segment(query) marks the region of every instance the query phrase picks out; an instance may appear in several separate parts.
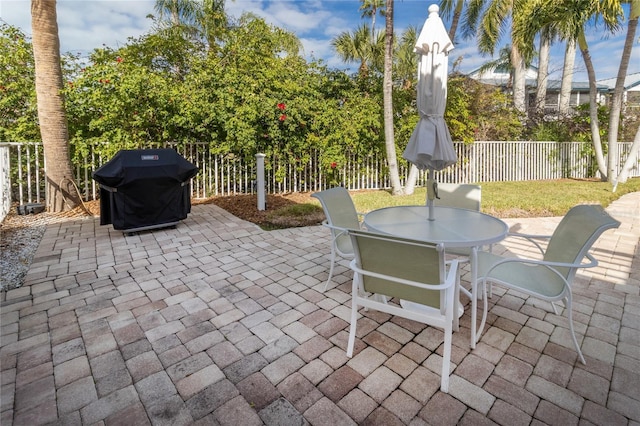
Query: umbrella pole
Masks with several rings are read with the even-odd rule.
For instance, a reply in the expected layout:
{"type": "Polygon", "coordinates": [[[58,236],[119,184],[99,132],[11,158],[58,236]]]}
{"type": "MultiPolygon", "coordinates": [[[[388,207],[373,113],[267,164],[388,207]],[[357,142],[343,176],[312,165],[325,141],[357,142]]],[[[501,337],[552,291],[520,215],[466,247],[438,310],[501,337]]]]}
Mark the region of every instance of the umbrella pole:
{"type": "Polygon", "coordinates": [[[435,181],[433,175],[434,171],[430,169],[428,171],[429,176],[427,182],[427,195],[428,217],[428,221],[435,221],[434,212],[434,199],[436,196],[435,189],[436,191],[435,181]]]}

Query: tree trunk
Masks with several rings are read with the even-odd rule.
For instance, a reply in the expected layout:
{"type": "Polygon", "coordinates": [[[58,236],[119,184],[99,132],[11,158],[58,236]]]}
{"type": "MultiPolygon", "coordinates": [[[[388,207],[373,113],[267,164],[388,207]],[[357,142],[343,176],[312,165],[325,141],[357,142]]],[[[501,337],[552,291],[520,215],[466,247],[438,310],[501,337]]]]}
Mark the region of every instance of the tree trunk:
{"type": "Polygon", "coordinates": [[[570,99],[576,52],[576,45],[575,40],[567,40],[565,52],[563,71],[560,91],[559,100],[559,114],[566,117],[569,113],[570,99]]]}
{"type": "Polygon", "coordinates": [[[386,152],[392,190],[392,195],[401,195],[403,192],[400,182],[394,134],[393,111],[392,93],[393,85],[392,76],[393,54],[393,0],[386,0],[386,16],[385,14],[386,27],[384,67],[383,86],[384,127],[386,152]]]}
{"type": "Polygon", "coordinates": [[[411,164],[404,188],[404,195],[412,195],[415,190],[415,186],[419,173],[418,168],[413,164],[411,164]]]}
{"type": "MultiPolygon", "coordinates": [[[[624,90],[624,82],[628,69],[636,31],[638,23],[638,15],[640,15],[640,0],[633,0],[628,23],[628,28],[613,96],[611,103],[608,141],[609,145],[608,168],[608,180],[613,183],[613,191],[617,188],[619,167],[618,160],[618,131],[622,110],[622,106],[624,90]]],[[[631,162],[627,160],[623,166],[623,170],[631,166],[631,162]]],[[[628,172],[621,175],[623,182],[627,179],[628,172]]],[[[633,150],[629,154],[628,159],[635,157],[633,150]]],[[[638,146],[635,140],[631,148],[638,146]]],[[[636,133],[636,140],[638,138],[636,133]]]]}
{"type": "Polygon", "coordinates": [[[636,155],[640,150],[640,125],[639,125],[635,135],[634,140],[631,147],[627,158],[625,162],[621,172],[613,188],[614,193],[617,187],[617,183],[625,183],[628,179],[628,175],[632,167],[636,164],[635,159],[636,155]]]}
{"type": "Polygon", "coordinates": [[[526,113],[526,77],[525,73],[526,71],[524,61],[517,47],[512,46],[511,53],[511,59],[514,71],[513,84],[513,98],[514,106],[519,112],[526,113]]]}
{"type": "Polygon", "coordinates": [[[450,28],[448,33],[451,41],[454,42],[460,17],[462,13],[462,11],[464,4],[464,0],[457,0],[452,19],[450,28]]]}
{"type": "Polygon", "coordinates": [[[539,66],[537,78],[537,82],[536,103],[535,107],[537,115],[541,118],[544,116],[546,100],[548,77],[548,72],[550,52],[551,40],[546,31],[543,31],[540,36],[539,66]]]}
{"type": "Polygon", "coordinates": [[[596,77],[592,61],[584,33],[582,30],[577,40],[578,41],[587,72],[589,84],[590,122],[592,141],[593,145],[599,172],[603,181],[607,179],[607,173],[603,153],[601,140],[599,132],[598,111],[596,77]]]}
{"type": "Polygon", "coordinates": [[[31,0],[32,28],[32,41],[35,64],[35,82],[37,101],[38,117],[45,158],[46,192],[47,207],[50,211],[57,212],[74,208],[81,202],[75,186],[72,166],[69,151],[69,140],[67,123],[62,92],[63,86],[55,0],[31,0]]]}

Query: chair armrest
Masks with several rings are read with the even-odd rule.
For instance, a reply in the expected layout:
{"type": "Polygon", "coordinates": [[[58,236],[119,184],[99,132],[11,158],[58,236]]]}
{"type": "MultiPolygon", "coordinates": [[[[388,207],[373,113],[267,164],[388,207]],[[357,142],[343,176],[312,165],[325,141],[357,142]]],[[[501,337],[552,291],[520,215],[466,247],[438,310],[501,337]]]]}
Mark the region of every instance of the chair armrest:
{"type": "Polygon", "coordinates": [[[490,275],[491,271],[501,265],[509,263],[518,263],[542,266],[546,267],[562,277],[564,279],[555,268],[559,267],[578,268],[590,268],[598,266],[598,262],[591,254],[587,253],[585,256],[590,261],[587,263],[575,263],[553,262],[540,260],[521,258],[505,258],[495,263],[485,272],[484,277],[490,275]]]}
{"type": "Polygon", "coordinates": [[[339,227],[334,225],[330,225],[327,220],[324,220],[321,225],[331,230],[332,236],[332,241],[336,241],[339,237],[347,235],[348,231],[353,229],[349,228],[339,227]]]}
{"type": "Polygon", "coordinates": [[[347,231],[352,229],[354,228],[349,228],[341,227],[329,224],[327,220],[325,220],[320,224],[332,230],[340,231],[340,233],[346,232],[347,231]]]}

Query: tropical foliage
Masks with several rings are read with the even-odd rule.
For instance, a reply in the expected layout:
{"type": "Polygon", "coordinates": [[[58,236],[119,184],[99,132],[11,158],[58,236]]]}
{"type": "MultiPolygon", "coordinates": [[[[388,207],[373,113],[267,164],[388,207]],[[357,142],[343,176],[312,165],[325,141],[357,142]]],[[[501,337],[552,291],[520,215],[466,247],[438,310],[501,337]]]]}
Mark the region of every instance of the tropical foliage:
{"type": "MultiPolygon", "coordinates": [[[[300,53],[300,42],[295,35],[250,14],[231,22],[224,14],[222,0],[205,0],[201,9],[190,9],[188,0],[157,1],[157,17],[152,31],[116,49],[106,47],[94,50],[89,58],[63,57],[65,87],[64,91],[72,153],[80,153],[98,145],[100,154],[108,157],[122,148],[155,146],[169,143],[208,142],[211,151],[232,156],[250,156],[259,152],[286,158],[304,159],[313,150],[321,151],[327,173],[346,164],[348,153],[385,153],[385,130],[383,108],[383,84],[385,31],[378,31],[373,23],[338,36],[333,43],[337,53],[358,69],[353,73],[328,68],[321,60],[307,61],[300,53]]],[[[513,99],[498,91],[453,73],[449,80],[446,117],[453,139],[470,143],[475,140],[543,138],[585,140],[594,119],[586,114],[578,115],[571,126],[539,121],[523,126],[525,119],[513,106],[513,99]]],[[[16,28],[3,24],[0,29],[0,46],[5,53],[0,60],[0,141],[39,140],[33,81],[34,65],[31,42],[16,28]]],[[[410,28],[393,38],[392,119],[395,148],[399,158],[417,122],[415,91],[417,59],[413,50],[418,30],[410,28]]],[[[363,3],[363,16],[381,16],[388,5],[379,0],[363,3]]],[[[455,0],[451,10],[460,17],[464,6],[476,6],[479,13],[492,2],[455,0]]],[[[527,39],[514,30],[526,61],[532,57],[527,39]]],[[[550,23],[545,13],[539,20],[539,26],[550,23]]],[[[466,20],[463,30],[472,31],[466,20]]]]}
{"type": "MultiPolygon", "coordinates": [[[[320,61],[307,62],[298,53],[296,36],[247,14],[229,27],[213,53],[207,42],[187,31],[168,31],[166,27],[158,25],[156,30],[117,49],[105,47],[92,52],[88,61],[66,55],[64,59],[65,98],[72,152],[78,155],[98,145],[101,156],[109,157],[119,150],[160,145],[168,143],[209,142],[211,151],[239,156],[253,155],[258,152],[289,158],[303,159],[314,149],[321,151],[328,173],[332,164],[344,165],[348,153],[383,153],[384,147],[382,73],[374,70],[365,76],[329,69],[320,61]]],[[[2,25],[0,41],[6,54],[0,59],[5,65],[0,71],[1,98],[0,139],[4,141],[39,140],[33,82],[23,76],[33,75],[33,62],[29,40],[14,27],[2,25]]],[[[398,156],[402,152],[417,121],[415,106],[415,77],[405,74],[394,82],[394,123],[398,156]]],[[[460,91],[453,82],[447,112],[452,124],[452,134],[455,140],[473,141],[475,121],[469,116],[479,117],[477,109],[480,104],[472,102],[464,78],[460,77],[460,91]]],[[[495,91],[494,107],[480,107],[500,114],[509,109],[509,102],[495,91]]],[[[484,115],[489,123],[501,121],[484,115]]],[[[514,139],[516,132],[507,136],[514,139]]],[[[404,45],[416,42],[407,40],[404,45]]]]}

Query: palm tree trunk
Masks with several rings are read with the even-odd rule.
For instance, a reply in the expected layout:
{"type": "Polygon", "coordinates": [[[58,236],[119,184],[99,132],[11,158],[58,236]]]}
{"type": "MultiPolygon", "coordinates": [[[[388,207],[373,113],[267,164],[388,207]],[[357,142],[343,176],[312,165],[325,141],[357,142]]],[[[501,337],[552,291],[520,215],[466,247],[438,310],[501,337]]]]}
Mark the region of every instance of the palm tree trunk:
{"type": "Polygon", "coordinates": [[[578,38],[578,43],[580,48],[587,72],[589,84],[590,122],[592,141],[593,145],[599,172],[601,176],[602,180],[607,180],[607,172],[603,154],[602,145],[599,130],[598,113],[597,92],[595,72],[583,29],[578,38]]]}
{"type": "MultiPolygon", "coordinates": [[[[611,105],[608,142],[609,144],[608,169],[608,180],[613,183],[613,188],[615,192],[620,176],[626,182],[628,171],[618,177],[618,131],[621,114],[624,89],[624,81],[627,73],[634,41],[640,13],[640,0],[633,0],[628,23],[628,28],[617,78],[611,105]]],[[[632,163],[629,159],[635,157],[633,149],[629,155],[622,169],[630,169],[632,163]]],[[[638,133],[636,137],[633,146],[637,149],[638,133]]]]}
{"type": "Polygon", "coordinates": [[[45,158],[46,190],[47,207],[50,211],[57,212],[74,208],[81,202],[74,183],[73,169],[71,164],[69,150],[69,136],[62,92],[63,86],[56,9],[56,0],[31,0],[32,28],[32,41],[35,64],[35,82],[39,123],[45,158]]]}
{"type": "Polygon", "coordinates": [[[523,113],[526,112],[526,83],[525,66],[524,61],[516,46],[512,46],[511,53],[511,58],[514,71],[513,84],[513,95],[514,107],[519,111],[523,113]]]}
{"type": "Polygon", "coordinates": [[[464,4],[464,0],[457,0],[453,15],[452,17],[451,26],[449,30],[449,39],[454,42],[457,29],[464,4]]]}
{"type": "Polygon", "coordinates": [[[559,114],[566,117],[569,113],[571,89],[574,69],[576,50],[576,45],[575,40],[567,40],[565,52],[563,71],[560,93],[559,100],[559,114]]]}
{"type": "Polygon", "coordinates": [[[538,71],[537,80],[536,105],[536,113],[541,118],[544,116],[546,100],[548,77],[548,71],[550,52],[551,41],[547,31],[542,31],[540,37],[539,67],[538,71]]]}
{"type": "Polygon", "coordinates": [[[392,77],[393,55],[393,0],[386,0],[386,11],[385,20],[386,24],[385,31],[385,49],[384,66],[383,89],[384,124],[385,140],[385,144],[391,184],[392,195],[399,195],[403,193],[400,182],[394,134],[393,111],[392,93],[393,85],[392,77]]]}

